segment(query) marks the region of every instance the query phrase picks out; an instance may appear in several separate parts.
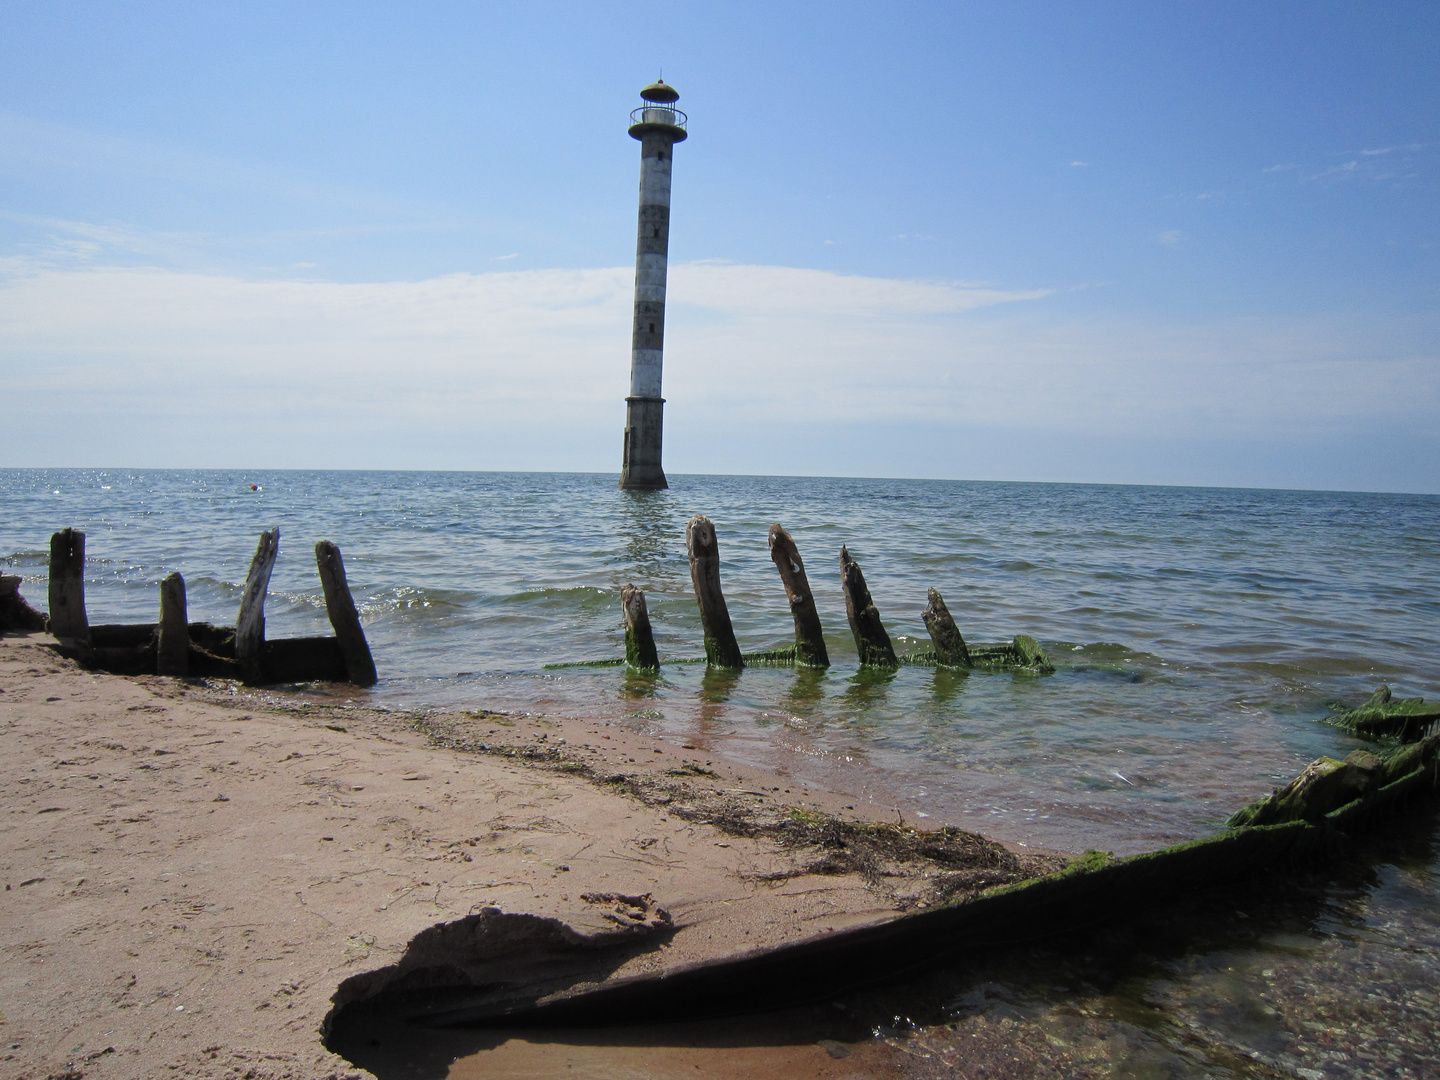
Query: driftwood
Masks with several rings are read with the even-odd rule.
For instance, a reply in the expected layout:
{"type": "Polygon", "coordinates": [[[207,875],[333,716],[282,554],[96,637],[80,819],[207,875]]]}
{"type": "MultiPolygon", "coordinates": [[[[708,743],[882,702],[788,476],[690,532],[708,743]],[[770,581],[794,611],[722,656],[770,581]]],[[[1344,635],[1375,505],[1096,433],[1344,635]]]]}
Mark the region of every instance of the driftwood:
{"type": "Polygon", "coordinates": [[[20,594],[19,587],[23,579],[17,575],[0,575],[0,631],[10,630],[41,631],[45,629],[46,621],[44,614],[33,609],[20,594]]]}
{"type": "Polygon", "coordinates": [[[686,542],[692,580],[701,616],[707,664],[716,667],[738,669],[744,666],[720,585],[718,544],[713,523],[703,515],[696,515],[687,523],[686,542]]]}
{"type": "Polygon", "coordinates": [[[940,665],[966,667],[973,667],[971,656],[962,636],[948,610],[941,595],[935,588],[929,588],[928,593],[928,605],[921,614],[935,648],[936,661],[940,665]]]}
{"type": "Polygon", "coordinates": [[[861,667],[894,668],[900,666],[890,640],[882,624],[860,567],[849,554],[847,547],[842,546],[840,553],[841,580],[845,598],[847,617],[855,640],[861,667]]]}
{"type": "Polygon", "coordinates": [[[789,533],[777,523],[770,527],[768,540],[771,556],[778,570],[787,595],[795,625],[795,649],[796,663],[802,666],[825,668],[830,664],[819,617],[798,548],[789,533]]]}
{"type": "Polygon", "coordinates": [[[1330,784],[1312,807],[1293,799],[1269,817],[1275,824],[1254,825],[1255,811],[1300,792],[1313,766],[1287,788],[1230,819],[1233,826],[1211,836],[1120,859],[1094,850],[1076,858],[1065,869],[1025,881],[988,889],[971,899],[732,957],[696,963],[654,975],[639,975],[570,990],[508,986],[504,998],[473,1004],[473,987],[458,987],[450,1010],[433,994],[417,1004],[403,998],[392,999],[391,1006],[408,1011],[410,1023],[431,1027],[597,1027],[634,1022],[661,1023],[793,1007],[965,963],[987,950],[1018,946],[1155,912],[1158,903],[1181,903],[1205,890],[1271,873],[1285,865],[1322,862],[1346,850],[1345,840],[1382,826],[1409,803],[1429,814],[1440,779],[1440,738],[1431,738],[1361,763],[1370,778],[1362,784],[1330,784]]]}
{"type": "Polygon", "coordinates": [[[633,669],[650,672],[659,670],[659,661],[643,591],[631,583],[622,588],[622,605],[625,629],[626,664],[633,669]]]}
{"type": "Polygon", "coordinates": [[[376,669],[347,580],[340,551],[334,543],[322,540],[316,544],[315,552],[329,619],[335,632],[344,661],[348,681],[358,686],[373,686],[378,680],[376,669]]]}
{"type": "Polygon", "coordinates": [[[264,644],[264,602],[269,581],[278,552],[279,526],[262,533],[246,581],[236,625],[235,656],[241,662],[257,658],[264,644]]]}
{"type": "Polygon", "coordinates": [[[84,594],[85,534],[70,527],[52,535],[50,557],[48,630],[54,637],[88,644],[90,637],[84,594]]]}
{"type": "Polygon", "coordinates": [[[160,583],[160,608],[156,660],[156,671],[158,675],[183,676],[189,675],[189,658],[190,642],[185,584],[181,574],[173,571],[160,583]]]}

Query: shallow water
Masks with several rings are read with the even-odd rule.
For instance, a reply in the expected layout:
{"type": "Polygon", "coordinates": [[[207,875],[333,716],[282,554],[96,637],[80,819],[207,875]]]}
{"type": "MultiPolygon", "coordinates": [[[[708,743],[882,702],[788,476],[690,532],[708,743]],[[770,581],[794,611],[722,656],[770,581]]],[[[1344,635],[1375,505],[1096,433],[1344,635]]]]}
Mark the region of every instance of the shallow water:
{"type": "Polygon", "coordinates": [[[1352,745],[1320,721],[1331,699],[1361,700],[1382,680],[1404,695],[1440,696],[1440,498],[1430,496],[817,478],[675,477],[668,492],[618,492],[609,476],[551,474],[14,470],[0,472],[0,547],[42,604],[48,534],[67,523],[88,532],[87,599],[92,622],[154,620],[159,580],[176,568],[186,576],[192,618],[231,623],[258,532],[278,523],[283,535],[266,614],[271,637],[328,630],[310,548],[321,537],[340,543],[382,678],[369,698],[390,703],[594,715],[675,736],[893,806],[903,817],[947,821],[1015,841],[1128,852],[1199,834],[1318,755],[1352,745]],[[772,520],[791,530],[807,563],[835,666],[828,673],[756,668],[734,675],[668,665],[659,679],[636,678],[617,668],[546,669],[544,665],[623,654],[619,586],[631,580],[645,589],[662,657],[696,657],[702,646],[682,537],[688,516],[704,511],[717,523],[726,596],[742,649],[784,647],[794,633],[765,537],[772,520]],[[835,558],[843,542],[859,561],[898,649],[929,646],[920,616],[928,586],[940,588],[968,641],[998,641],[1023,632],[1039,638],[1061,669],[1049,678],[904,668],[890,677],[856,673],[835,558]]]}
{"type": "MultiPolygon", "coordinates": [[[[1440,499],[1433,496],[805,478],[674,477],[669,492],[620,493],[611,476],[533,474],[0,470],[0,550],[42,607],[49,533],[70,524],[88,533],[87,598],[92,622],[154,620],[159,579],[178,568],[186,577],[192,618],[231,623],[258,532],[278,523],[283,535],[266,618],[272,638],[327,630],[310,547],[322,537],[340,544],[382,678],[357,696],[392,705],[470,707],[607,718],[876,800],[906,817],[958,824],[1022,843],[1131,852],[1200,834],[1316,757],[1358,745],[1322,723],[1330,700],[1360,701],[1384,680],[1405,696],[1440,697],[1440,499]],[[772,520],[791,530],[807,563],[835,667],[825,674],[772,668],[709,674],[702,665],[668,666],[657,680],[616,669],[543,666],[623,653],[618,588],[629,580],[645,589],[663,658],[700,655],[700,633],[683,546],[684,522],[701,511],[717,523],[727,601],[744,650],[788,645],[792,624],[764,537],[772,520]],[[859,561],[898,648],[922,648],[925,588],[938,587],[970,642],[1038,637],[1060,669],[1048,678],[905,668],[890,676],[858,675],[838,584],[837,550],[845,542],[859,561]]],[[[1038,951],[907,989],[893,1010],[918,1022],[879,1025],[865,1047],[889,1047],[912,1075],[1433,1076],[1440,948],[1434,814],[1408,848],[1298,897],[1252,897],[1234,911],[1198,912],[1144,932],[1098,937],[1091,953],[1038,951]]],[[[883,995],[851,1003],[867,1023],[891,1004],[883,995]]]]}

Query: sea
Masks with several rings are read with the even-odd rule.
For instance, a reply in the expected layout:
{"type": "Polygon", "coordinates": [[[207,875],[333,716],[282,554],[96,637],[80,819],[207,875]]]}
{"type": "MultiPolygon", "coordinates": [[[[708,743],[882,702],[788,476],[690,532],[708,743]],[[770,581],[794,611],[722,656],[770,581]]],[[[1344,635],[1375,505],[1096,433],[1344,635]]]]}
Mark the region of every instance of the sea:
{"type": "MultiPolygon", "coordinates": [[[[1398,696],[1440,698],[1440,497],[1428,495],[926,480],[676,475],[664,492],[621,492],[612,474],[127,469],[0,470],[0,562],[36,607],[44,607],[49,534],[68,525],[87,533],[86,597],[91,623],[155,621],[159,581],[174,570],[185,576],[191,619],[231,624],[260,531],[280,526],[280,551],[265,608],[269,638],[328,632],[312,548],[321,539],[338,543],[381,678],[374,689],[302,687],[296,691],[400,708],[497,711],[600,719],[779,771],[799,784],[845,792],[912,824],[952,824],[1017,844],[1071,851],[1138,852],[1214,832],[1231,812],[1285,782],[1311,760],[1362,746],[1325,722],[1336,704],[1357,705],[1384,683],[1398,696]],[[741,649],[755,653],[791,645],[794,625],[766,541],[776,522],[796,538],[819,609],[833,666],[825,672],[769,667],[708,671],[685,549],[686,521],[705,513],[717,528],[725,596],[741,649]],[[859,562],[897,653],[929,648],[921,612],[935,587],[972,645],[1036,637],[1056,668],[1053,675],[970,672],[907,666],[886,674],[859,670],[838,581],[841,545],[859,562]],[[620,589],[629,582],[644,590],[663,665],[658,678],[588,663],[623,657],[620,589]]],[[[966,1025],[1008,1023],[1053,1046],[1097,1046],[1093,1075],[1440,1076],[1440,1053],[1427,1047],[1440,1025],[1440,825],[1428,810],[1421,821],[1282,910],[1209,923],[1183,941],[1131,942],[1125,975],[1085,973],[1083,956],[1058,959],[1064,979],[1021,968],[989,971],[983,984],[926,989],[925,1023],[884,1029],[941,1062],[966,1025]],[[1080,1014],[1070,984],[1092,987],[1080,1014]],[[1319,1005],[1335,996],[1363,1018],[1319,1005]],[[1123,1060],[1142,1072],[1104,1072],[1123,1060]],[[936,998],[955,997],[953,1017],[936,998]]]]}

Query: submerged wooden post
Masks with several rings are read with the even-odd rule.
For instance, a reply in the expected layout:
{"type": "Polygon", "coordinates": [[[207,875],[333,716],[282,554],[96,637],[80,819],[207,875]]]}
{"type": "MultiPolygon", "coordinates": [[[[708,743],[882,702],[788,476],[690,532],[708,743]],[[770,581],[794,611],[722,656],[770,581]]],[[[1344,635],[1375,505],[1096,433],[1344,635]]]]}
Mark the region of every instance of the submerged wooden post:
{"type": "Polygon", "coordinates": [[[692,580],[701,615],[707,664],[716,667],[738,669],[744,666],[720,585],[718,544],[713,524],[703,515],[696,515],[687,523],[686,542],[692,580]]]}
{"type": "Polygon", "coordinates": [[[67,528],[52,535],[50,553],[49,576],[49,619],[47,629],[55,637],[89,643],[90,635],[84,597],[85,534],[72,528],[67,528]]]}
{"type": "Polygon", "coordinates": [[[335,631],[345,663],[348,680],[355,685],[372,686],[378,681],[378,676],[349,586],[339,548],[332,542],[321,540],[316,545],[315,552],[329,619],[335,631]]]}
{"type": "Polygon", "coordinates": [[[928,591],[928,602],[922,616],[935,648],[937,663],[941,665],[969,667],[973,665],[968,649],[938,590],[931,587],[928,591]]]}
{"type": "Polygon", "coordinates": [[[244,661],[258,658],[264,643],[264,617],[263,608],[268,584],[277,554],[280,531],[278,526],[262,533],[246,581],[236,625],[235,652],[237,660],[244,661]]]}
{"type": "Polygon", "coordinates": [[[842,546],[840,554],[841,577],[848,618],[856,644],[861,667],[897,668],[898,664],[891,642],[883,626],[859,566],[850,555],[847,547],[842,546]]]}
{"type": "Polygon", "coordinates": [[[160,582],[160,606],[156,670],[159,675],[186,676],[189,672],[189,639],[186,591],[182,574],[173,572],[160,582]]]}
{"type": "Polygon", "coordinates": [[[777,523],[770,526],[768,539],[771,556],[778,570],[787,595],[795,625],[797,665],[824,668],[829,666],[828,655],[818,614],[798,548],[789,533],[777,523]]]}
{"type": "Polygon", "coordinates": [[[622,603],[625,631],[626,665],[640,671],[652,672],[659,670],[659,662],[644,593],[633,584],[626,584],[622,589],[622,603]]]}

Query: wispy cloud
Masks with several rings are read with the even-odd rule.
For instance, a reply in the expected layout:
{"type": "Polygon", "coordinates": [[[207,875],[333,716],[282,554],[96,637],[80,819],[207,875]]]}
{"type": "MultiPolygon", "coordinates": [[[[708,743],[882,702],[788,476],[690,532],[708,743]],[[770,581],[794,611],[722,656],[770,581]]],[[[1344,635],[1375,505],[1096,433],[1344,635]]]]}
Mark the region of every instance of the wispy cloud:
{"type": "Polygon", "coordinates": [[[1164,246],[1177,246],[1183,243],[1187,238],[1185,234],[1180,230],[1176,229],[1162,231],[1156,238],[1157,242],[1164,246]]]}
{"type": "MultiPolygon", "coordinates": [[[[610,468],[628,374],[632,268],[454,274],[415,282],[270,281],[132,268],[53,269],[12,259],[0,266],[0,380],[15,418],[0,435],[4,463],[54,463],[36,432],[60,425],[96,442],[90,461],[139,461],[165,432],[189,431],[209,443],[223,430],[241,451],[282,441],[305,463],[328,453],[361,465],[405,462],[416,439],[446,432],[453,467],[525,467],[525,460],[494,457],[501,447],[531,447],[530,467],[610,468]]],[[[1330,321],[1236,320],[1180,325],[1156,320],[1058,321],[1045,313],[1045,292],[842,275],[800,268],[699,263],[672,268],[665,385],[676,414],[756,424],[908,423],[1165,436],[1273,433],[1426,423],[1440,408],[1440,363],[1433,326],[1411,331],[1330,321]]],[[[859,451],[836,447],[836,462],[859,451]]]]}

